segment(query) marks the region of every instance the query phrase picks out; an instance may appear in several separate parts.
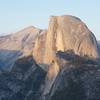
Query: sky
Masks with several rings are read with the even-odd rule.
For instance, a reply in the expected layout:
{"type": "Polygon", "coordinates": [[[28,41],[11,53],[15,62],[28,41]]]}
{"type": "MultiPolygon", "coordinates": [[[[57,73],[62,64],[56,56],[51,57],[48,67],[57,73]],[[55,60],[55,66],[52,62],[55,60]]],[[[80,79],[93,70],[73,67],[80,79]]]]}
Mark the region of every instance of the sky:
{"type": "Polygon", "coordinates": [[[100,40],[100,0],[0,0],[0,34],[2,34],[2,35],[6,33],[13,33],[18,31],[26,27],[31,26],[31,25],[42,29],[46,29],[48,26],[49,16],[54,15],[72,15],[78,17],[84,22],[86,23],[86,24],[93,33],[95,34],[96,38],[100,40]]]}

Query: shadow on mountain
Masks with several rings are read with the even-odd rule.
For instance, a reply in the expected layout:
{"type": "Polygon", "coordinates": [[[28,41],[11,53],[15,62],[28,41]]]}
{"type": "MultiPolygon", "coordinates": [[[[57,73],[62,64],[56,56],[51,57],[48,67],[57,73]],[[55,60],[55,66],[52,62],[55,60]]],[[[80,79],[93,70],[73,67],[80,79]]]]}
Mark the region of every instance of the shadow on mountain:
{"type": "MultiPolygon", "coordinates": [[[[56,54],[57,63],[58,63],[60,67],[60,71],[59,71],[57,76],[51,88],[46,100],[66,100],[66,98],[69,100],[100,100],[100,66],[95,60],[91,59],[90,60],[87,56],[85,57],[81,57],[77,55],[75,55],[72,51],[68,51],[64,52],[58,51],[56,54]]],[[[4,72],[0,74],[0,100],[45,100],[40,97],[42,97],[42,93],[45,86],[45,78],[47,74],[47,70],[43,70],[45,69],[44,65],[46,66],[48,65],[42,64],[40,66],[36,63],[33,57],[34,56],[26,56],[28,57],[22,56],[24,57],[17,58],[17,60],[15,61],[11,70],[11,72],[4,72]]],[[[13,58],[17,55],[21,53],[17,51],[13,51],[12,54],[11,58],[9,58],[9,60],[13,60],[13,58]]],[[[1,52],[3,52],[0,57],[5,56],[3,55],[4,53],[4,51],[1,52]]],[[[8,56],[10,55],[9,52],[11,53],[11,51],[8,52],[8,56]]],[[[6,56],[7,54],[7,52],[5,52],[6,56]]]]}
{"type": "Polygon", "coordinates": [[[13,50],[1,49],[0,52],[0,69],[3,70],[7,71],[10,70],[17,58],[21,55],[23,54],[21,52],[17,50],[13,50]]]}
{"type": "Polygon", "coordinates": [[[58,62],[58,63],[62,60],[60,59],[65,60],[65,62],[77,65],[88,64],[95,65],[99,64],[97,60],[89,58],[88,56],[81,57],[81,56],[75,54],[72,50],[69,50],[65,52],[59,51],[57,52],[56,55],[58,59],[57,58],[58,62]]]}
{"type": "Polygon", "coordinates": [[[12,72],[5,72],[0,75],[0,100],[37,100],[38,96],[39,98],[41,94],[41,91],[39,91],[41,85],[44,83],[46,72],[41,68],[37,65],[32,56],[27,56],[29,57],[25,57],[17,59],[11,71],[12,72]]]}
{"type": "Polygon", "coordinates": [[[90,59],[87,57],[81,57],[71,52],[62,52],[60,51],[56,54],[58,58],[57,60],[61,67],[61,69],[52,87],[48,98],[50,98],[47,100],[67,100],[65,99],[72,100],[100,100],[100,65],[94,60],[90,59]]]}

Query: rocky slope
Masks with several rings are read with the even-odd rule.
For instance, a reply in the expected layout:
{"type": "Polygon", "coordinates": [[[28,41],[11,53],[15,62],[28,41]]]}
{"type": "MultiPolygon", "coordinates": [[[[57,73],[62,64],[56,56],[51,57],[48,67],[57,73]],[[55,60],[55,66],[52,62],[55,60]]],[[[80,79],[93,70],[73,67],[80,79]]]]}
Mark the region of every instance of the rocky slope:
{"type": "Polygon", "coordinates": [[[99,91],[100,93],[100,87],[99,83],[100,77],[99,51],[98,46],[96,39],[94,35],[80,19],[73,16],[65,15],[67,16],[52,16],[50,19],[49,25],[47,30],[41,30],[31,26],[17,33],[6,36],[0,37],[0,81],[0,100],[14,100],[12,99],[19,100],[67,100],[65,99],[72,100],[99,100],[100,98],[99,91]],[[5,70],[9,70],[9,72],[5,72],[5,70]]]}
{"type": "Polygon", "coordinates": [[[88,59],[86,61],[86,59],[76,55],[73,55],[68,53],[62,52],[64,53],[59,53],[57,54],[58,60],[57,60],[60,65],[60,71],[51,89],[49,94],[45,100],[67,100],[65,99],[70,100],[99,100],[100,98],[100,92],[99,94],[100,90],[100,65],[96,62],[92,60],[88,59]],[[62,58],[62,62],[61,61],[62,58]],[[63,64],[61,63],[63,62],[63,64]]]}
{"type": "Polygon", "coordinates": [[[12,67],[14,63],[19,56],[26,55],[26,56],[31,55],[34,45],[34,42],[38,34],[42,34],[41,33],[46,31],[44,30],[45,31],[36,28],[32,26],[28,27],[20,31],[13,34],[7,35],[9,36],[4,36],[0,37],[0,68],[2,68],[4,70],[11,70],[12,67]]]}
{"type": "Polygon", "coordinates": [[[29,55],[33,54],[34,58],[38,64],[50,64],[55,58],[55,53],[60,50],[63,51],[72,50],[77,54],[81,56],[88,56],[91,58],[97,59],[99,55],[98,52],[97,46],[97,42],[94,35],[93,34],[81,20],[75,17],[66,15],[68,16],[52,16],[50,19],[48,30],[41,30],[36,28],[32,26],[26,28],[14,34],[9,35],[0,37],[0,68],[1,68],[3,64],[3,69],[10,69],[7,65],[12,66],[15,60],[21,55],[29,55]],[[9,59],[13,59],[11,60],[9,62],[9,59]],[[6,64],[4,63],[5,61],[6,63],[6,64]]]}
{"type": "MultiPolygon", "coordinates": [[[[65,99],[72,100],[99,100],[100,98],[100,66],[97,62],[92,59],[81,57],[71,52],[62,52],[60,51],[56,53],[56,59],[57,63],[60,67],[60,69],[58,73],[56,78],[52,78],[56,80],[52,80],[52,84],[51,88],[48,89],[47,86],[47,82],[49,86],[51,83],[49,83],[48,79],[51,79],[51,76],[47,76],[54,73],[56,69],[55,70],[52,66],[52,72],[51,70],[47,73],[41,68],[37,65],[32,56],[19,58],[15,63],[13,68],[11,72],[6,72],[1,74],[0,77],[0,100],[14,100],[12,99],[19,100],[67,100],[65,99]]],[[[55,62],[53,62],[52,65],[55,64],[55,62]]]]}
{"type": "Polygon", "coordinates": [[[12,68],[11,72],[6,72],[5,74],[5,72],[0,75],[0,100],[37,100],[38,96],[42,95],[41,94],[41,91],[39,91],[40,86],[43,84],[45,78],[46,72],[39,67],[34,60],[32,56],[27,56],[29,57],[23,57],[17,60],[14,65],[13,70],[12,68]]]}

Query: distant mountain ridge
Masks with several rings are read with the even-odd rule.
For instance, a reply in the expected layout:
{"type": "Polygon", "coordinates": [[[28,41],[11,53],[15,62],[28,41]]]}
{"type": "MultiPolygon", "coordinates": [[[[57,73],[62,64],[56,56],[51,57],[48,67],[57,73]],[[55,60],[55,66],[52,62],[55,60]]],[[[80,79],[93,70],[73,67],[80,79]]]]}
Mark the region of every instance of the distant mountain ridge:
{"type": "MultiPolygon", "coordinates": [[[[19,56],[24,55],[30,55],[32,51],[32,49],[34,45],[35,38],[39,32],[43,32],[43,30],[38,29],[32,26],[30,26],[20,31],[13,34],[12,34],[5,36],[1,36],[0,39],[0,51],[1,49],[0,54],[0,60],[1,58],[0,62],[2,62],[2,64],[6,62],[7,63],[3,65],[3,69],[7,70],[6,69],[7,66],[8,67],[10,67],[11,64],[11,66],[15,63],[14,62],[19,56]],[[13,60],[9,62],[9,58],[10,59],[14,59],[13,60]],[[18,53],[17,57],[16,54],[16,53],[18,53]],[[9,63],[9,66],[7,65],[9,63]],[[5,52],[6,51],[8,52],[5,52]]],[[[7,68],[8,70],[10,68],[7,68]]],[[[0,67],[2,67],[1,65],[0,67]]]]}

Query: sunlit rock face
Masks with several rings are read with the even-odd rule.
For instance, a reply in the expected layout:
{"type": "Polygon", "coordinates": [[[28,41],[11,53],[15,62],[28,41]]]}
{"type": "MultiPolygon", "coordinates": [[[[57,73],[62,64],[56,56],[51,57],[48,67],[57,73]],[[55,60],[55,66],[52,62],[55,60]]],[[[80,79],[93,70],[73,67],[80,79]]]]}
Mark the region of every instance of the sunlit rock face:
{"type": "Polygon", "coordinates": [[[97,42],[95,37],[93,34],[87,27],[80,19],[73,16],[65,15],[67,16],[53,16],[50,18],[49,25],[47,30],[42,30],[31,26],[17,33],[6,36],[0,37],[0,79],[3,81],[0,81],[0,100],[5,99],[14,100],[12,99],[19,100],[66,100],[67,97],[70,100],[99,100],[100,98],[99,78],[100,66],[97,62],[99,57],[98,50],[97,42]],[[6,73],[7,72],[1,73],[6,69],[7,71],[7,67],[10,71],[6,73]],[[66,52],[68,53],[66,56],[66,52]],[[75,91],[77,90],[78,92],[75,91]]]}
{"type": "Polygon", "coordinates": [[[66,51],[71,50],[76,54],[82,57],[86,56],[90,58],[95,59],[99,58],[98,50],[97,46],[97,42],[95,36],[93,34],[87,27],[79,18],[72,16],[67,15],[65,16],[51,16],[50,18],[49,25],[47,31],[44,32],[46,33],[39,34],[36,39],[34,48],[33,49],[33,55],[35,59],[38,64],[43,64],[48,65],[48,69],[46,78],[45,82],[45,86],[44,90],[43,95],[47,95],[50,91],[55,80],[58,74],[60,69],[59,66],[56,61],[56,53],[57,51],[61,51],[65,52],[66,51]]]}
{"type": "Polygon", "coordinates": [[[43,64],[47,65],[51,64],[54,59],[55,61],[55,55],[57,51],[63,51],[72,50],[77,54],[81,56],[88,56],[91,58],[97,59],[99,57],[97,47],[97,43],[95,37],[92,32],[90,32],[86,25],[79,19],[75,17],[66,15],[67,16],[54,16],[50,17],[49,25],[47,30],[43,30],[36,28],[32,26],[26,28],[20,31],[13,34],[11,34],[7,36],[0,37],[0,66],[2,67],[3,64],[3,69],[11,69],[7,66],[13,66],[14,63],[17,58],[22,55],[28,56],[29,55],[33,55],[34,58],[38,64],[43,64]],[[6,63],[4,65],[4,62],[8,62],[6,63]],[[13,60],[10,60],[11,59],[13,60]]]}
{"type": "Polygon", "coordinates": [[[10,71],[14,63],[18,57],[24,55],[24,56],[28,56],[31,55],[33,50],[35,38],[38,36],[36,35],[40,33],[44,30],[41,30],[32,26],[30,26],[18,32],[5,36],[0,37],[0,68],[2,68],[2,70],[7,70],[7,71],[9,70],[10,71]]]}
{"type": "Polygon", "coordinates": [[[57,51],[61,51],[59,50],[63,51],[72,50],[77,54],[81,56],[87,56],[91,58],[98,58],[99,54],[98,56],[97,43],[97,42],[94,35],[92,33],[83,22],[79,19],[75,17],[71,16],[52,16],[50,19],[49,26],[46,38],[46,44],[44,61],[48,63],[51,62],[55,55],[56,50],[57,51]]]}
{"type": "Polygon", "coordinates": [[[45,44],[46,40],[47,30],[40,32],[37,36],[35,40],[34,46],[33,49],[33,56],[37,63],[40,64],[44,64],[43,57],[44,59],[45,49],[45,44]]]}

